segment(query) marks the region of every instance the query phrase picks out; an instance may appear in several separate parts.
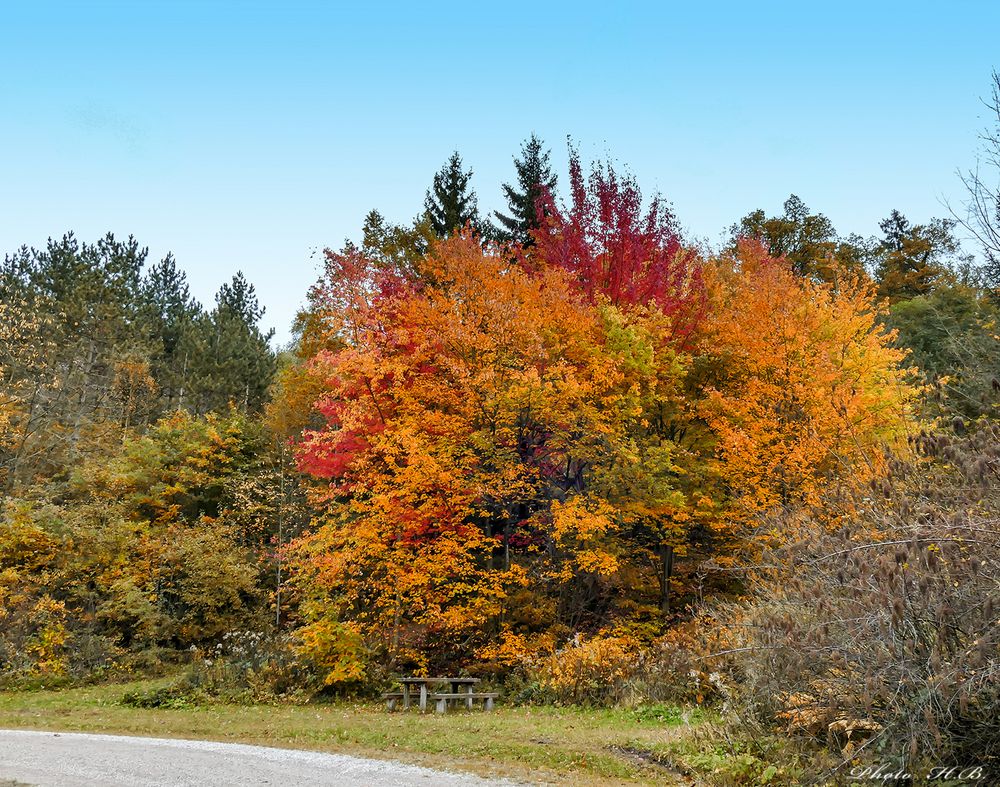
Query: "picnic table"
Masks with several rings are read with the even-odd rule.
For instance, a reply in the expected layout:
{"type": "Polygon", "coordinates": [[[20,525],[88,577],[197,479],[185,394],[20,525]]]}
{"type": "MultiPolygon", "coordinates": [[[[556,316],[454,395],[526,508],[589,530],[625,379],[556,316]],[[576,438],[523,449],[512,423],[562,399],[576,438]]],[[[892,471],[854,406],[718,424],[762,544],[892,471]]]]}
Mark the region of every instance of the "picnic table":
{"type": "Polygon", "coordinates": [[[397,701],[401,699],[404,710],[410,708],[414,693],[418,698],[418,705],[421,712],[425,711],[429,697],[435,701],[437,712],[444,713],[450,701],[463,701],[468,709],[472,709],[474,700],[483,700],[486,709],[491,710],[498,693],[478,693],[474,691],[475,685],[480,682],[480,678],[464,677],[446,677],[412,676],[397,679],[402,690],[384,695],[390,710],[394,709],[397,701]],[[447,685],[448,691],[431,691],[430,688],[447,685]]]}

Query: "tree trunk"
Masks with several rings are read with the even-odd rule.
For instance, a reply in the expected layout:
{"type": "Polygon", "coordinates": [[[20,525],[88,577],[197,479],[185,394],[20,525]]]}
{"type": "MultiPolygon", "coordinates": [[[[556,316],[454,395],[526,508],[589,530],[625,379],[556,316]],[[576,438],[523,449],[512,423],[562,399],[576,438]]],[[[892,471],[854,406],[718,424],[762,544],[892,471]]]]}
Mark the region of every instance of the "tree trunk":
{"type": "Polygon", "coordinates": [[[659,552],[661,560],[660,575],[661,602],[660,603],[661,614],[665,617],[669,615],[671,610],[670,587],[670,582],[673,572],[674,546],[661,545],[659,552]]]}

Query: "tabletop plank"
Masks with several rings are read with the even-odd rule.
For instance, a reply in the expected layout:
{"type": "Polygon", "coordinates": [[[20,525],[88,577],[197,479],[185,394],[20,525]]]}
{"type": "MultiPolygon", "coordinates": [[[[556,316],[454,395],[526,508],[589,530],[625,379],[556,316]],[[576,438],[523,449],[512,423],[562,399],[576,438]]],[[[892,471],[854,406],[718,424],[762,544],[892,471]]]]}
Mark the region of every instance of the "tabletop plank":
{"type": "Polygon", "coordinates": [[[398,678],[396,682],[403,683],[419,684],[424,683],[462,683],[473,684],[482,681],[478,678],[466,677],[405,677],[403,678],[398,678]]]}

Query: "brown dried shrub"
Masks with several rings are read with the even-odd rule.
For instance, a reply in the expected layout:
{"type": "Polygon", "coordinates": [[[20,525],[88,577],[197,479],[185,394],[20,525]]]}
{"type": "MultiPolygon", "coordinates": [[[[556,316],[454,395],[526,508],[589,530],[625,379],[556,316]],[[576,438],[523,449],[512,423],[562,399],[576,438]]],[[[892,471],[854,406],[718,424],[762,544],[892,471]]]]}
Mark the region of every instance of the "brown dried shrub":
{"type": "Polygon", "coordinates": [[[839,492],[802,537],[775,553],[751,580],[754,601],[729,609],[733,627],[741,633],[729,679],[728,705],[739,722],[810,737],[840,752],[844,768],[854,758],[903,761],[912,767],[939,765],[982,765],[996,776],[1000,757],[1000,585],[1000,428],[989,424],[961,437],[925,433],[914,439],[914,458],[891,461],[891,475],[860,490],[839,492]]]}

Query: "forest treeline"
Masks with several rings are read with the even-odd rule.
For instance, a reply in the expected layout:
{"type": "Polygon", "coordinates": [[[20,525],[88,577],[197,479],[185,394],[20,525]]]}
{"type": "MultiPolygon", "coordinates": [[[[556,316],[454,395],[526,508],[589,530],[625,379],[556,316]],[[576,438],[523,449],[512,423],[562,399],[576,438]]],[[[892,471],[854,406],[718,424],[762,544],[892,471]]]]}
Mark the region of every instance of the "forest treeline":
{"type": "Polygon", "coordinates": [[[89,245],[69,234],[39,250],[24,248],[6,256],[0,268],[3,318],[3,422],[5,429],[0,465],[7,491],[39,479],[59,477],[87,456],[106,454],[167,414],[180,410],[200,415],[226,408],[231,403],[250,413],[262,408],[275,367],[275,356],[258,324],[263,312],[251,285],[240,272],[219,289],[214,307],[207,310],[191,296],[184,274],[170,256],[148,266],[148,251],[132,238],[122,242],[109,235],[89,245]]]}
{"type": "MultiPolygon", "coordinates": [[[[998,580],[996,498],[1000,347],[996,211],[915,222],[890,209],[876,237],[845,235],[793,194],[777,216],[754,210],[734,224],[722,249],[708,251],[686,240],[671,207],[609,161],[585,168],[573,147],[564,183],[553,173],[545,145],[533,135],[517,155],[504,213],[480,216],[470,172],[456,152],[434,177],[417,220],[395,225],[372,210],[357,241],[329,251],[287,349],[274,351],[253,286],[240,274],[222,285],[211,308],[195,302],[172,256],[151,264],[137,240],[63,238],[8,254],[0,270],[0,673],[10,685],[107,677],[207,655],[227,671],[201,675],[202,689],[273,698],[370,687],[397,671],[475,671],[524,700],[591,702],[722,699],[744,724],[795,732],[841,753],[865,740],[927,758],[996,757],[998,622],[989,604],[998,580]],[[958,242],[962,223],[981,242],[979,266],[958,242]]],[[[1000,206],[979,175],[969,198],[1000,206]]]]}

